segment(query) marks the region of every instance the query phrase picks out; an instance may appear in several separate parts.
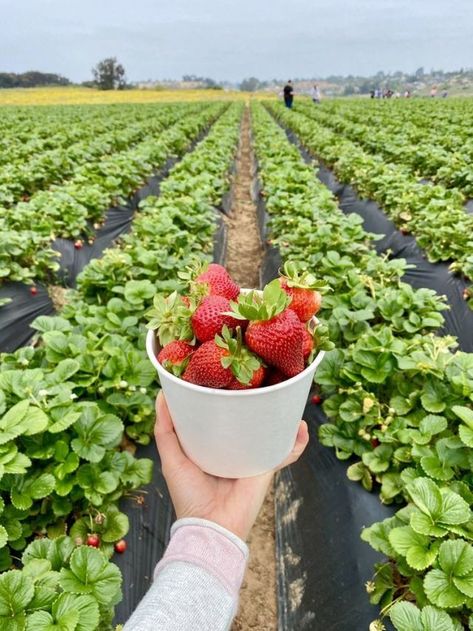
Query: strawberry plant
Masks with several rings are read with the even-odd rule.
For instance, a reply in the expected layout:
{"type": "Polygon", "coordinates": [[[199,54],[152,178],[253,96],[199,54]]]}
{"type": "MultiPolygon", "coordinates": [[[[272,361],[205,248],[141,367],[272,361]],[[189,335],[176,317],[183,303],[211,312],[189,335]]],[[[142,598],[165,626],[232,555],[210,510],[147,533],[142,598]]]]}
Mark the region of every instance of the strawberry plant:
{"type": "MultiPolygon", "coordinates": [[[[334,448],[339,459],[350,460],[347,477],[380,494],[381,501],[402,506],[395,517],[367,528],[362,537],[390,559],[377,567],[374,580],[366,585],[373,603],[379,604],[383,615],[390,615],[397,629],[462,629],[471,623],[472,603],[469,584],[472,531],[472,499],[473,360],[470,354],[455,351],[456,339],[435,335],[443,321],[444,300],[425,289],[415,290],[401,281],[406,262],[378,256],[371,247],[375,236],[362,231],[360,217],[342,214],[331,194],[315,177],[311,166],[304,163],[299,153],[260,105],[254,105],[253,115],[255,144],[266,206],[270,214],[270,238],[285,258],[305,263],[333,290],[325,295],[319,317],[325,319],[336,349],[328,352],[315,377],[321,391],[323,408],[329,421],[320,428],[320,442],[334,448]]],[[[382,621],[374,621],[371,629],[383,629],[382,621]]]]}

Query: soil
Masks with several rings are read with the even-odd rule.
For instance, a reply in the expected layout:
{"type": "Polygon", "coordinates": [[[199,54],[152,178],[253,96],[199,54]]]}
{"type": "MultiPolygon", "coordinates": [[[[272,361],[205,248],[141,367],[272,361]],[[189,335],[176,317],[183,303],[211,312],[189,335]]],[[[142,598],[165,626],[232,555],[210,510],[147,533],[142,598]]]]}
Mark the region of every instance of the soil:
{"type": "Polygon", "coordinates": [[[271,487],[256,523],[251,532],[248,542],[250,550],[250,561],[240,594],[240,609],[232,627],[232,631],[247,631],[251,629],[258,631],[276,631],[278,626],[276,589],[275,532],[274,496],[274,491],[271,487]]]}
{"type": "MultiPolygon", "coordinates": [[[[225,266],[235,281],[243,287],[258,288],[260,283],[260,269],[263,256],[263,252],[257,220],[256,208],[251,192],[255,169],[254,158],[251,145],[251,124],[249,110],[247,106],[242,122],[240,144],[237,159],[235,175],[233,179],[231,212],[226,221],[228,229],[228,240],[226,261],[225,266]]],[[[251,629],[258,631],[276,631],[277,625],[275,534],[274,493],[272,486],[248,541],[250,552],[250,561],[240,595],[240,606],[239,613],[233,624],[232,631],[247,631],[251,629]]]]}
{"type": "Polygon", "coordinates": [[[251,192],[251,187],[255,172],[254,159],[251,144],[251,127],[249,109],[246,108],[242,122],[240,144],[237,158],[236,171],[232,186],[232,202],[230,215],[226,220],[228,231],[228,240],[226,260],[225,266],[235,281],[243,287],[252,288],[258,288],[260,283],[259,274],[263,256],[263,249],[258,228],[256,208],[251,192]]]}

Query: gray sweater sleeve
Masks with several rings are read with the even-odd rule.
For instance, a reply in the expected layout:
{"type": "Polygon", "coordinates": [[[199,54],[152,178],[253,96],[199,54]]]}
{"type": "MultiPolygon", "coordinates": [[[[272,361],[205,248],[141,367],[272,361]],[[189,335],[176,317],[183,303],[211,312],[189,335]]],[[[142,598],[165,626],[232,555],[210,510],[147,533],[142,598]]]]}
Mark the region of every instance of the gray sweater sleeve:
{"type": "Polygon", "coordinates": [[[248,552],[246,544],[229,531],[209,521],[197,519],[184,519],[176,521],[171,530],[171,539],[165,554],[156,569],[154,582],[122,631],[227,631],[230,627],[237,610],[239,591],[246,567],[248,552]]]}

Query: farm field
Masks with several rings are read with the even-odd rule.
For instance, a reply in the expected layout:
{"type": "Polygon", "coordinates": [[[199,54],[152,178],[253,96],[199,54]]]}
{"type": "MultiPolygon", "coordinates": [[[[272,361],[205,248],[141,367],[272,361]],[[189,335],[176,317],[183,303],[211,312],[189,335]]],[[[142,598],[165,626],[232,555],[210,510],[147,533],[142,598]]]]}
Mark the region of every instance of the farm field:
{"type": "Polygon", "coordinates": [[[0,246],[0,628],[15,630],[57,628],[87,631],[123,624],[143,595],[168,538],[172,509],[152,439],[157,378],[145,352],[146,317],[156,295],[184,289],[177,275],[197,260],[224,263],[241,286],[258,286],[274,278],[284,261],[298,261],[327,285],[319,317],[333,344],[318,370],[305,413],[312,441],[301,462],[276,476],[274,491],[250,540],[254,556],[233,631],[255,628],[426,631],[473,629],[473,164],[473,99],[325,100],[318,106],[302,97],[291,111],[275,100],[207,91],[180,93],[133,91],[107,93],[69,88],[0,91],[0,246]],[[119,556],[114,546],[125,537],[130,550],[119,556]]]}

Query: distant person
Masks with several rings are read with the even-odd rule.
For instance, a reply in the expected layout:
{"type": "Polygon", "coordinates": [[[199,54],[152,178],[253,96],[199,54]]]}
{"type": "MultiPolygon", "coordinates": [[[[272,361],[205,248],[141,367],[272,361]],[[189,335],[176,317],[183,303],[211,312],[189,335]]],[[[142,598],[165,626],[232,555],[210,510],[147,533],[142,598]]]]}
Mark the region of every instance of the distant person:
{"type": "Polygon", "coordinates": [[[442,93],[442,98],[447,98],[448,94],[447,90],[444,90],[442,93]]]}
{"type": "Polygon", "coordinates": [[[378,88],[376,89],[375,90],[375,98],[379,99],[380,97],[381,99],[382,94],[380,89],[378,88]]]}
{"type": "Polygon", "coordinates": [[[409,90],[406,90],[404,93],[404,97],[406,98],[410,98],[411,94],[409,90]]]}
{"type": "Polygon", "coordinates": [[[315,84],[311,90],[311,95],[312,101],[316,104],[320,104],[321,99],[321,95],[320,90],[317,84],[315,84]]]}
{"type": "Polygon", "coordinates": [[[437,94],[437,88],[436,86],[432,86],[430,93],[430,97],[433,98],[435,98],[437,94]]]}
{"type": "Polygon", "coordinates": [[[283,90],[285,106],[288,108],[292,108],[294,96],[294,91],[292,83],[291,79],[290,81],[289,79],[286,85],[283,90]]]}
{"type": "Polygon", "coordinates": [[[370,98],[373,99],[375,98],[375,90],[371,89],[369,93],[370,94],[370,98]]]}

